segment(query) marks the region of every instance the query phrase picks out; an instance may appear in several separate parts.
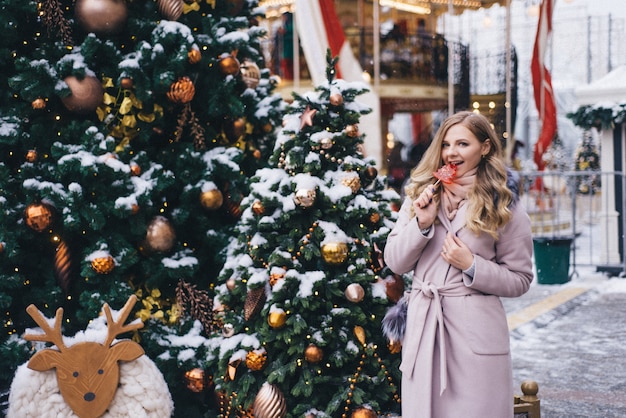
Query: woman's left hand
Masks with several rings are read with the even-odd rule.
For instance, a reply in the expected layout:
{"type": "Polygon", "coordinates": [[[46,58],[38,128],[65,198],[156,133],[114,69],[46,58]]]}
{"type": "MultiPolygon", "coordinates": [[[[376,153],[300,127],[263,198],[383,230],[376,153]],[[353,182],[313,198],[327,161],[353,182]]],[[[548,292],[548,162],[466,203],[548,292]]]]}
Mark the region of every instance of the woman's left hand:
{"type": "Polygon", "coordinates": [[[455,235],[448,232],[444,241],[441,254],[442,258],[454,267],[463,270],[470,268],[473,263],[474,259],[473,253],[471,251],[464,242],[455,235]]]}

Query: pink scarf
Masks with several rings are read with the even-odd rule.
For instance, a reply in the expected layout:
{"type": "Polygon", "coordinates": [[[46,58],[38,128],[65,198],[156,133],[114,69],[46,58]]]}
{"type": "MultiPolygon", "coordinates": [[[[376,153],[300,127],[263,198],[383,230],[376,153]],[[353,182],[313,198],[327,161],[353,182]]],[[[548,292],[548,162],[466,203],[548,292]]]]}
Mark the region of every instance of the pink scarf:
{"type": "Polygon", "coordinates": [[[443,192],[441,198],[442,207],[448,219],[451,220],[455,217],[458,210],[466,201],[467,196],[474,184],[476,177],[477,168],[476,168],[466,173],[461,177],[454,178],[452,183],[448,184],[442,182],[443,192]]]}

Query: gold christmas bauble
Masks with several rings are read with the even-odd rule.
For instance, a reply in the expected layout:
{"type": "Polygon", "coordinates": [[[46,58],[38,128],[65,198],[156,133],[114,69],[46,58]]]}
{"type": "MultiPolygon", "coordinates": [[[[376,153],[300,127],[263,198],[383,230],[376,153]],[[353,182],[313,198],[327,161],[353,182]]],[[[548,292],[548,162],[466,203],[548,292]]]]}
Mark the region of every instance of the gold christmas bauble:
{"type": "Polygon", "coordinates": [[[256,200],[252,205],[252,210],[256,215],[260,215],[264,214],[265,210],[265,208],[263,204],[260,200],[256,200]]]}
{"type": "Polygon", "coordinates": [[[36,110],[40,110],[45,108],[46,107],[46,103],[44,99],[40,97],[36,99],[31,103],[32,108],[36,110]]]}
{"type": "Polygon", "coordinates": [[[284,268],[274,267],[271,271],[269,279],[270,286],[274,286],[278,281],[284,279],[286,275],[286,271],[284,268]]]}
{"type": "Polygon", "coordinates": [[[166,20],[175,21],[182,15],[183,11],[184,0],[157,0],[158,9],[161,14],[166,20]]]}
{"type": "Polygon", "coordinates": [[[148,226],[146,233],[146,244],[149,249],[156,252],[162,252],[162,253],[170,251],[173,247],[176,239],[176,234],[174,229],[169,220],[163,216],[158,216],[154,217],[148,226]]]}
{"type": "Polygon", "coordinates": [[[207,379],[204,370],[200,368],[194,368],[184,373],[186,387],[191,391],[197,393],[204,391],[207,385],[207,379]]]}
{"type": "Polygon", "coordinates": [[[255,89],[259,84],[261,76],[259,68],[257,64],[252,61],[248,60],[244,60],[243,64],[240,70],[242,79],[248,88],[255,89]]]}
{"type": "Polygon", "coordinates": [[[257,394],[253,405],[253,409],[255,418],[284,418],[287,413],[287,409],[285,397],[278,387],[272,384],[265,382],[257,394]]]}
{"type": "Polygon", "coordinates": [[[200,194],[200,202],[203,208],[210,210],[216,210],[220,208],[223,204],[224,200],[222,192],[218,189],[210,189],[212,190],[205,191],[200,194]]]}
{"type": "Polygon", "coordinates": [[[353,194],[358,192],[361,186],[360,179],[358,175],[359,174],[354,173],[350,174],[344,175],[346,176],[341,179],[342,186],[343,185],[350,188],[353,194]]]}
{"type": "Polygon", "coordinates": [[[346,298],[350,301],[356,303],[362,301],[365,295],[365,291],[361,285],[357,283],[352,283],[346,287],[344,293],[346,298]]]}
{"type": "Polygon", "coordinates": [[[99,257],[94,258],[91,262],[91,266],[94,271],[99,274],[104,274],[104,275],[108,274],[113,271],[115,266],[115,262],[114,258],[110,255],[99,257]]]}
{"type": "Polygon", "coordinates": [[[390,352],[390,353],[395,354],[401,353],[402,345],[400,341],[389,341],[388,345],[387,345],[390,352]]]}
{"type": "Polygon", "coordinates": [[[315,189],[298,189],[295,193],[293,200],[299,206],[305,208],[311,207],[314,203],[316,198],[316,193],[315,189]]]}
{"type": "Polygon", "coordinates": [[[53,215],[52,206],[42,202],[36,202],[38,203],[33,203],[27,206],[25,210],[25,221],[28,226],[35,231],[42,232],[50,227],[52,223],[53,215]]]}
{"type": "Polygon", "coordinates": [[[323,350],[314,344],[309,344],[305,350],[304,355],[305,359],[310,363],[316,363],[320,362],[323,358],[323,350]]]}
{"type": "Polygon", "coordinates": [[[174,103],[180,104],[184,104],[190,102],[194,98],[195,92],[195,87],[193,83],[189,77],[184,76],[179,78],[176,82],[172,83],[169,90],[166,95],[167,95],[168,99],[174,103]]]}
{"type": "Polygon", "coordinates": [[[369,220],[371,224],[377,224],[380,220],[380,215],[378,212],[374,212],[369,216],[369,220]]]}
{"type": "Polygon", "coordinates": [[[272,328],[276,329],[280,328],[285,325],[286,321],[286,314],[284,310],[281,309],[277,309],[269,313],[268,318],[268,323],[272,328]]]}
{"type": "Polygon", "coordinates": [[[221,72],[225,75],[237,75],[240,71],[241,66],[237,58],[232,55],[227,55],[220,59],[218,65],[221,72]]]}
{"type": "Polygon", "coordinates": [[[140,166],[136,163],[131,163],[130,166],[130,172],[132,176],[140,176],[142,171],[140,166]]]}
{"type": "Polygon", "coordinates": [[[333,144],[333,138],[331,137],[325,137],[321,139],[320,143],[320,147],[325,150],[332,148],[333,144]]]}
{"type": "Polygon", "coordinates": [[[329,101],[331,105],[336,106],[340,106],[342,105],[344,101],[343,97],[341,93],[334,93],[330,95],[329,101]]]}
{"type": "Polygon", "coordinates": [[[121,32],[126,22],[128,15],[127,5],[125,0],[77,0],[75,4],[75,15],[80,26],[87,32],[92,32],[99,35],[114,34],[121,32]]]}
{"type": "Polygon", "coordinates": [[[267,353],[264,351],[253,350],[255,351],[249,351],[246,355],[246,365],[250,370],[255,371],[259,371],[264,367],[267,360],[267,353]]]}
{"type": "Polygon", "coordinates": [[[321,255],[325,262],[331,265],[340,265],[344,263],[347,259],[349,250],[348,249],[348,245],[344,242],[330,242],[322,245],[321,250],[321,255]]]}
{"type": "Polygon", "coordinates": [[[191,64],[196,64],[200,62],[202,57],[201,51],[197,48],[193,48],[189,50],[188,55],[188,62],[191,64]]]}
{"type": "Polygon", "coordinates": [[[378,414],[370,408],[368,407],[359,407],[353,411],[351,415],[351,418],[378,418],[378,414]]]}
{"type": "Polygon", "coordinates": [[[71,91],[71,95],[61,98],[62,102],[67,109],[78,114],[87,114],[93,112],[103,101],[104,95],[104,91],[100,81],[95,76],[86,76],[82,79],[73,76],[69,76],[63,79],[71,91]]]}

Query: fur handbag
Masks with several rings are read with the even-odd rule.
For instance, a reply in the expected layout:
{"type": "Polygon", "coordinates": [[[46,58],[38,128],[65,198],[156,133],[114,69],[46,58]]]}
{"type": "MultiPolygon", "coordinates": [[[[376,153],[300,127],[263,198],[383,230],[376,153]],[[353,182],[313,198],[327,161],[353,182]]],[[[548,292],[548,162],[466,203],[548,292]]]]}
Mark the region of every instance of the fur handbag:
{"type": "Polygon", "coordinates": [[[392,342],[402,342],[404,337],[406,326],[409,293],[407,292],[398,302],[387,311],[382,321],[382,330],[387,339],[392,342]]]}

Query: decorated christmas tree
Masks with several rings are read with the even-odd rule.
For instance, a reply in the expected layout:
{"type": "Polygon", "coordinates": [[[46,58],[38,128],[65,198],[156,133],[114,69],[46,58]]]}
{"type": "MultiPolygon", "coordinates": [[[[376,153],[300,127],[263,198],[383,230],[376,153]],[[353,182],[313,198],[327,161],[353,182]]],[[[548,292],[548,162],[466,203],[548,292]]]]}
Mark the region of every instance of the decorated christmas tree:
{"type": "Polygon", "coordinates": [[[194,377],[188,374],[204,355],[201,351],[174,358],[163,353],[176,335],[187,335],[199,320],[208,330],[213,326],[210,291],[223,264],[226,248],[241,213],[240,202],[249,192],[249,177],[268,162],[285,106],[264,63],[260,45],[265,32],[257,23],[259,9],[255,0],[155,1],[92,0],[2,1],[2,37],[0,41],[0,224],[0,351],[4,366],[0,372],[0,391],[5,397],[17,366],[30,357],[32,347],[21,338],[26,328],[36,327],[25,308],[34,303],[50,319],[58,307],[64,308],[63,333],[70,336],[98,315],[104,303],[120,308],[133,293],[140,299],[130,319],[139,316],[146,325],[131,335],[160,367],[175,398],[177,417],[202,416],[208,407],[193,389],[194,377]]]}
{"type": "Polygon", "coordinates": [[[242,202],[243,215],[238,225],[239,237],[228,247],[228,257],[219,278],[214,305],[222,326],[208,341],[208,363],[202,367],[210,374],[220,401],[219,416],[292,417],[372,417],[397,411],[399,407],[399,347],[389,345],[381,333],[381,321],[386,311],[403,293],[403,279],[388,273],[382,263],[381,251],[394,220],[398,194],[387,186],[370,159],[362,154],[363,133],[359,131],[359,117],[369,111],[355,99],[367,90],[365,84],[335,79],[335,60],[328,56],[327,82],[305,96],[296,94],[284,120],[269,167],[258,170],[253,180],[250,193],[242,202]]]}
{"type": "MultiPolygon", "coordinates": [[[[593,130],[584,130],[581,141],[578,145],[576,150],[575,167],[575,171],[600,171],[600,157],[593,134],[593,130]]],[[[576,192],[582,194],[595,194],[599,192],[601,185],[600,177],[596,174],[592,174],[587,176],[576,176],[576,192]]]]}

